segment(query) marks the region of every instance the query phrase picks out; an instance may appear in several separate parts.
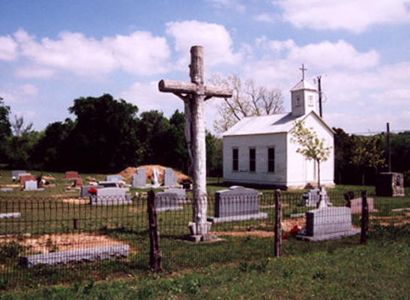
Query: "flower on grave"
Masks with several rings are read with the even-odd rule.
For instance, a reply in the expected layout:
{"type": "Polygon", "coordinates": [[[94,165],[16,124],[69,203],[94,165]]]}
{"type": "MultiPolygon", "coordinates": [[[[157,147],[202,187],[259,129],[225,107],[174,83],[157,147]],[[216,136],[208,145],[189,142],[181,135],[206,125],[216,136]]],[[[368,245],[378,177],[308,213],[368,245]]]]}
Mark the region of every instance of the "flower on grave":
{"type": "Polygon", "coordinates": [[[92,195],[96,195],[97,193],[97,189],[94,187],[90,187],[88,190],[88,192],[92,195]]]}
{"type": "Polygon", "coordinates": [[[301,227],[297,225],[296,225],[294,226],[293,226],[289,233],[291,234],[289,235],[295,236],[301,231],[301,227]]]}

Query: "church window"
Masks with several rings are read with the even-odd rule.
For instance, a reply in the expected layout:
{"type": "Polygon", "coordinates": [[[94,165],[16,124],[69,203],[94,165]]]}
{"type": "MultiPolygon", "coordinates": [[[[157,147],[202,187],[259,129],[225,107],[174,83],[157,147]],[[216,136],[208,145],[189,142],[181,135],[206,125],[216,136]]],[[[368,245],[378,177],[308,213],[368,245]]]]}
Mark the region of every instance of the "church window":
{"type": "Polygon", "coordinates": [[[275,148],[268,148],[268,172],[275,172],[275,148]]]}
{"type": "Polygon", "coordinates": [[[255,148],[250,148],[249,151],[249,171],[251,172],[255,172],[256,168],[256,152],[255,148]]]}
{"type": "Polygon", "coordinates": [[[313,97],[314,96],[310,95],[308,97],[308,104],[309,106],[313,106],[313,97]]]}
{"type": "Polygon", "coordinates": [[[238,169],[239,161],[238,152],[239,152],[237,148],[233,148],[232,151],[232,167],[233,171],[238,171],[239,167],[238,169]]]}

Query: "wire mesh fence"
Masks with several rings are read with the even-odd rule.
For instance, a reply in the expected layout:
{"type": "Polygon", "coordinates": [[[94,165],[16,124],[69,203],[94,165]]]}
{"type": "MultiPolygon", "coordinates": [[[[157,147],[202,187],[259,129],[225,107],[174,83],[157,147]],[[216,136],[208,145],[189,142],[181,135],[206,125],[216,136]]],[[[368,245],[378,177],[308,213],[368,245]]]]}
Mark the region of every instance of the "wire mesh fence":
{"type": "MultiPolygon", "coordinates": [[[[101,198],[69,196],[27,196],[13,195],[0,197],[0,288],[20,284],[37,284],[42,281],[49,283],[93,277],[97,278],[149,271],[149,259],[150,243],[148,231],[147,194],[141,193],[132,197],[105,196],[101,198]]],[[[165,270],[171,271],[232,261],[247,261],[257,258],[273,256],[273,240],[275,225],[275,192],[262,192],[237,191],[235,195],[219,193],[207,196],[207,220],[210,224],[209,233],[218,237],[216,241],[194,244],[184,239],[191,234],[188,224],[193,221],[193,200],[190,194],[158,194],[155,198],[160,245],[165,270]]],[[[292,239],[296,236],[301,239],[316,240],[348,236],[347,232],[354,234],[352,238],[358,242],[362,215],[362,198],[359,192],[344,193],[330,191],[327,195],[285,192],[280,194],[282,219],[281,226],[283,239],[292,239]]],[[[367,195],[369,218],[369,232],[391,229],[409,231],[410,223],[410,197],[378,197],[371,193],[367,195]]]]}

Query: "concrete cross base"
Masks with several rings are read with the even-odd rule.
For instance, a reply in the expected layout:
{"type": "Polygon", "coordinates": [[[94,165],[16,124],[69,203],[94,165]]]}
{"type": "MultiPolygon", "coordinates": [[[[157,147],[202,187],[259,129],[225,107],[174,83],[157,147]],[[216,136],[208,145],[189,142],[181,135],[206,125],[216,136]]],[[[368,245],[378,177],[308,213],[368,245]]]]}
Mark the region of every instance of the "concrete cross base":
{"type": "Polygon", "coordinates": [[[190,234],[187,238],[187,240],[195,242],[199,242],[208,241],[214,236],[208,234],[210,231],[212,223],[206,221],[203,225],[202,223],[201,226],[200,232],[197,232],[197,224],[193,222],[189,222],[188,226],[190,233],[190,234]]]}
{"type": "Polygon", "coordinates": [[[321,234],[313,236],[308,236],[304,234],[300,234],[296,235],[296,238],[301,240],[312,241],[322,241],[329,240],[340,239],[344,237],[352,236],[360,233],[360,229],[356,228],[352,228],[351,230],[338,232],[323,234],[321,234]]]}
{"type": "Polygon", "coordinates": [[[264,219],[268,218],[268,214],[266,213],[260,212],[262,213],[243,215],[234,216],[220,217],[209,217],[208,220],[209,221],[213,223],[233,222],[236,221],[253,220],[260,219],[264,219]]]}
{"type": "Polygon", "coordinates": [[[184,236],[184,238],[182,239],[189,241],[189,242],[200,243],[211,243],[223,241],[224,240],[215,235],[211,234],[207,234],[205,235],[190,235],[184,236]]]}

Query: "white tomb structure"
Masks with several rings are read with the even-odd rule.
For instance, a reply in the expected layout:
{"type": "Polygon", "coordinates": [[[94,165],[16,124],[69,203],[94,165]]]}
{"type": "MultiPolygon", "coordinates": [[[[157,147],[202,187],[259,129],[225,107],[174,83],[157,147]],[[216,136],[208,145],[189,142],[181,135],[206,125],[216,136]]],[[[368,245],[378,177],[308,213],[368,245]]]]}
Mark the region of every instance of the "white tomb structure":
{"type": "Polygon", "coordinates": [[[244,184],[251,184],[272,185],[293,188],[303,188],[309,183],[314,185],[317,181],[317,163],[312,160],[308,160],[302,155],[296,152],[300,145],[292,141],[292,132],[296,120],[302,120],[305,127],[313,130],[320,139],[324,139],[325,146],[331,148],[329,158],[320,164],[320,184],[329,187],[334,186],[334,132],[319,115],[318,93],[315,87],[303,79],[290,90],[292,111],[288,113],[260,116],[248,117],[241,120],[223,134],[223,176],[225,182],[244,184]]]}

